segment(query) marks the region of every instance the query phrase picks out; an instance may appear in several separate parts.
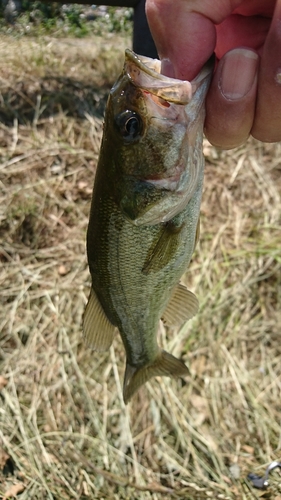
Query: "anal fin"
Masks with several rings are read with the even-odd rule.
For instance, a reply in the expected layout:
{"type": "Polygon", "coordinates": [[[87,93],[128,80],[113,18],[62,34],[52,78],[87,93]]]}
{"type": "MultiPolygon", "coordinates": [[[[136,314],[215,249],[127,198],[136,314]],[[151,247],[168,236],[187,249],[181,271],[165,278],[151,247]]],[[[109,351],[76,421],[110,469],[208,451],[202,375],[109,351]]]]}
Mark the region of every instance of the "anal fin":
{"type": "Polygon", "coordinates": [[[84,314],[83,319],[83,328],[84,338],[87,345],[93,349],[99,351],[104,351],[109,349],[113,341],[114,332],[115,328],[106,316],[102,307],[92,287],[89,298],[84,314]]]}
{"type": "Polygon", "coordinates": [[[175,289],[165,310],[161,319],[165,325],[170,326],[178,326],[182,324],[186,321],[190,319],[197,313],[199,305],[197,297],[182,284],[178,284],[175,289]]]}
{"type": "Polygon", "coordinates": [[[159,354],[153,363],[144,366],[139,368],[130,365],[127,362],[124,380],[123,393],[124,402],[127,403],[140,387],[153,377],[158,376],[181,377],[186,376],[190,373],[184,362],[163,350],[159,354]]]}

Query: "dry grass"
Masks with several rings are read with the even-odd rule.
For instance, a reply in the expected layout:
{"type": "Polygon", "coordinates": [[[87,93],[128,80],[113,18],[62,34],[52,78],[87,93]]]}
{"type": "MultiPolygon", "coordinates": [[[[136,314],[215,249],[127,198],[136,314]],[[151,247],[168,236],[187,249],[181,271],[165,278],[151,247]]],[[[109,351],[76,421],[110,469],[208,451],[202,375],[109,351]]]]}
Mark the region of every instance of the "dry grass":
{"type": "Polygon", "coordinates": [[[0,189],[1,203],[0,222],[1,254],[0,283],[0,496],[16,485],[20,499],[162,499],[179,498],[254,499],[266,494],[268,498],[281,499],[280,475],[273,473],[268,493],[253,490],[246,477],[250,471],[263,475],[268,462],[280,458],[281,366],[280,362],[281,288],[281,162],[281,144],[266,145],[253,141],[235,151],[221,152],[205,144],[207,164],[201,223],[201,240],[186,279],[199,298],[201,312],[179,331],[161,329],[160,342],[176,355],[183,354],[190,369],[190,378],[184,383],[163,378],[149,382],[126,408],[123,403],[121,386],[124,368],[124,350],[118,337],[110,351],[100,355],[85,349],[81,336],[81,321],[90,282],[85,253],[85,239],[90,199],[102,128],[101,115],[107,93],[122,63],[125,40],[107,40],[105,47],[99,47],[100,41],[13,40],[1,39],[0,150],[0,189]]]}

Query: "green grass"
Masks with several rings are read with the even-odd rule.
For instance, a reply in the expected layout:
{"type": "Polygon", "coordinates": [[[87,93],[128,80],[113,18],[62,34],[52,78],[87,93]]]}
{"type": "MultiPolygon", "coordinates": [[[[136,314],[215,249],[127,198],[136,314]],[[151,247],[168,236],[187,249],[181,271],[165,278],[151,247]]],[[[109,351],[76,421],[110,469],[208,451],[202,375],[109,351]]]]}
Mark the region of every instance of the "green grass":
{"type": "Polygon", "coordinates": [[[107,7],[105,15],[98,15],[96,9],[92,9],[89,5],[74,4],[70,4],[62,6],[55,2],[47,4],[43,2],[35,1],[37,2],[23,2],[22,11],[15,20],[13,25],[6,23],[0,9],[0,33],[5,34],[11,34],[18,38],[23,36],[40,38],[42,36],[50,35],[58,37],[70,37],[83,38],[89,36],[106,36],[109,34],[119,34],[124,36],[132,34],[132,27],[133,9],[129,8],[111,7],[107,7]],[[93,15],[93,19],[87,21],[87,14],[93,15]]]}

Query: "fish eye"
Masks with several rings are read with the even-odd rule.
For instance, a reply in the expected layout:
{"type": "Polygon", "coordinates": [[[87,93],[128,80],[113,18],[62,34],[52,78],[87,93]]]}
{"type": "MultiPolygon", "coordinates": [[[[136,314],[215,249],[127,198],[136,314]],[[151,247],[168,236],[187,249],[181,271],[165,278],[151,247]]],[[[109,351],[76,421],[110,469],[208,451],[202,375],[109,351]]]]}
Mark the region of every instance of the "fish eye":
{"type": "Polygon", "coordinates": [[[136,140],[140,135],[142,131],[142,121],[139,115],[135,112],[130,110],[126,110],[115,117],[115,121],[122,136],[126,141],[126,142],[130,142],[136,140]]]}

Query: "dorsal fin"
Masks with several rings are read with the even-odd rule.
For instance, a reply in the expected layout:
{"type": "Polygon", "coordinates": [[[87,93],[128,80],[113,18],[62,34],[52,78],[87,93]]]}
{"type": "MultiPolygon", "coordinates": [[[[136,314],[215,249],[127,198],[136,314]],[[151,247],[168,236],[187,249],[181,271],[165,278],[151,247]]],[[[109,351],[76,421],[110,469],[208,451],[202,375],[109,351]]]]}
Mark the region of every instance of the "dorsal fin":
{"type": "Polygon", "coordinates": [[[104,351],[109,349],[112,343],[115,329],[114,325],[108,320],[100,303],[92,287],[89,298],[84,314],[83,319],[83,328],[84,338],[87,345],[93,349],[99,351],[104,351]]]}
{"type": "Polygon", "coordinates": [[[175,326],[183,324],[186,321],[190,319],[197,313],[199,305],[197,297],[182,284],[178,284],[175,289],[161,319],[168,326],[175,326]]]}

